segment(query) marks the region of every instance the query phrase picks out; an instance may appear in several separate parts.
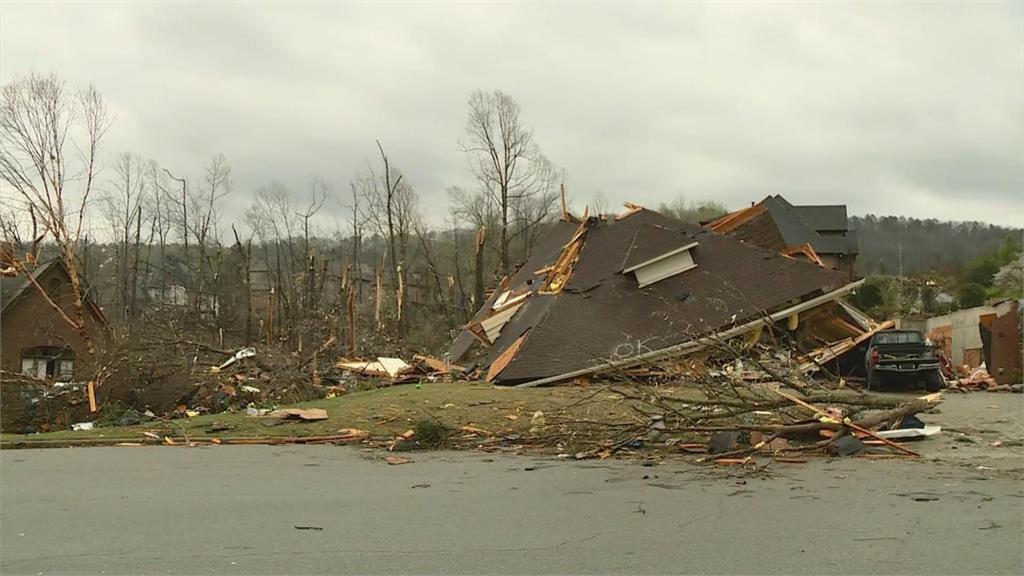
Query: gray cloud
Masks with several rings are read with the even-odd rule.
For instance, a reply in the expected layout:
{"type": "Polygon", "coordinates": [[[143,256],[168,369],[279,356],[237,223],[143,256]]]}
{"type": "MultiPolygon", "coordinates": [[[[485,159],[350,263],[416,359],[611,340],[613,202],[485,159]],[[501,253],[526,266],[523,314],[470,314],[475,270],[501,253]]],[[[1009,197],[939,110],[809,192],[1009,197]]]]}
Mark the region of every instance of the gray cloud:
{"type": "MultiPolygon", "coordinates": [[[[431,218],[439,222],[446,212],[445,186],[473,183],[457,141],[463,137],[467,97],[473,89],[501,88],[517,98],[545,153],[566,170],[575,205],[581,206],[600,190],[612,204],[631,199],[651,206],[680,194],[693,200],[714,199],[734,207],[776,192],[798,202],[847,203],[852,212],[979,220],[1019,226],[1024,218],[1024,15],[1019,4],[700,4],[621,6],[451,5],[67,4],[7,4],[3,3],[0,75],[4,81],[30,69],[55,72],[73,84],[94,82],[115,106],[118,117],[105,152],[135,151],[196,178],[209,155],[223,152],[231,162],[236,188],[227,210],[240,218],[255,188],[276,178],[301,193],[314,172],[332,181],[341,196],[357,171],[376,158],[374,140],[380,138],[420,194],[431,218]]],[[[339,201],[324,222],[343,217],[339,201]]]]}

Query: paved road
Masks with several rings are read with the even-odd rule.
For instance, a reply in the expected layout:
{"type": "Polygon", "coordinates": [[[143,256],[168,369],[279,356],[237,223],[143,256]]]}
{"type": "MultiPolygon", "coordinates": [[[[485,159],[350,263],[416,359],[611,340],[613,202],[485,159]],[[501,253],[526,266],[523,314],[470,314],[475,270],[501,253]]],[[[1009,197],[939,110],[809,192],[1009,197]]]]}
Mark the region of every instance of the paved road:
{"type": "Polygon", "coordinates": [[[1019,477],[951,465],[859,460],[816,461],[805,465],[779,465],[770,477],[729,478],[680,462],[648,468],[634,462],[572,462],[466,453],[415,454],[413,463],[393,467],[379,460],[382,454],[332,446],[224,447],[138,447],[2,451],[0,570],[3,574],[106,573],[156,574],[353,573],[733,573],[837,574],[850,573],[1023,573],[1024,493],[1019,477]]]}

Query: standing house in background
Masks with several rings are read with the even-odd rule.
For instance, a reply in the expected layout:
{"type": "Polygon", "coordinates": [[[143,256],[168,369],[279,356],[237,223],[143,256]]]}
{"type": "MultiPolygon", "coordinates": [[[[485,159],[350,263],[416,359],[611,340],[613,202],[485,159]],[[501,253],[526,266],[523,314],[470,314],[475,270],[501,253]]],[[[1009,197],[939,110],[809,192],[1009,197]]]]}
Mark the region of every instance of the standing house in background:
{"type": "MultiPolygon", "coordinates": [[[[4,372],[15,374],[20,373],[43,380],[56,381],[71,381],[81,376],[83,361],[89,360],[86,343],[77,330],[68,324],[25,275],[14,275],[11,269],[4,264],[4,275],[0,276],[0,365],[4,372]]],[[[69,272],[60,257],[36,266],[32,273],[34,280],[69,317],[74,318],[74,302],[69,272]]],[[[94,348],[100,346],[108,326],[106,316],[86,294],[84,305],[86,329],[93,339],[94,348]]]]}
{"type": "Polygon", "coordinates": [[[854,279],[854,268],[856,257],[859,251],[856,230],[849,229],[846,205],[817,205],[797,206],[790,203],[780,195],[766,197],[760,202],[705,223],[705,227],[721,234],[729,235],[751,244],[817,263],[825,267],[845,272],[850,279],[854,279]]]}

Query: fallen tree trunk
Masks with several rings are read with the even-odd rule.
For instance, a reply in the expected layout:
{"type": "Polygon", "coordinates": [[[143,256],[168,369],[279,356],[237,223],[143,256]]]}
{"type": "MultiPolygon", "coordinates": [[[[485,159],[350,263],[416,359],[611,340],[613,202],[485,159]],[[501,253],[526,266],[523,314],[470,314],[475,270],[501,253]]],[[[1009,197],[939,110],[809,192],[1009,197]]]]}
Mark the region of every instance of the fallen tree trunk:
{"type": "MultiPolygon", "coordinates": [[[[821,430],[830,430],[837,431],[844,428],[843,423],[814,421],[805,423],[784,425],[747,425],[725,426],[688,426],[671,428],[672,431],[685,432],[755,431],[769,433],[781,438],[792,438],[816,433],[821,430]]],[[[886,410],[873,414],[854,422],[857,426],[868,429],[876,427],[884,423],[890,423],[900,418],[916,414],[936,406],[942,400],[932,401],[921,399],[916,399],[889,410],[886,410]]]]}
{"type": "MultiPolygon", "coordinates": [[[[840,404],[882,409],[898,407],[906,402],[905,397],[894,395],[865,394],[860,392],[850,391],[821,391],[808,395],[796,397],[807,403],[826,404],[840,404]]],[[[760,410],[783,407],[792,405],[791,401],[783,398],[757,397],[753,396],[748,399],[723,398],[693,399],[651,394],[653,398],[657,400],[694,405],[718,406],[756,410],[760,410]]],[[[618,387],[610,390],[630,399],[648,401],[645,397],[629,394],[618,387]]]]}

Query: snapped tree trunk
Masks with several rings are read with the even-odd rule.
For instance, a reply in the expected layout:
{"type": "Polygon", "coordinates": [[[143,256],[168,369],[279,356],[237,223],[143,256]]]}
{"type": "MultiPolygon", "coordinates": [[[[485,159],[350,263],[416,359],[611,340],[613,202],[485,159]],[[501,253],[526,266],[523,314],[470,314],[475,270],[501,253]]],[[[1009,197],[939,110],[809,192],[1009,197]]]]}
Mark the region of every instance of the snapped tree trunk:
{"type": "Polygon", "coordinates": [[[474,306],[478,308],[483,305],[484,285],[484,246],[486,229],[482,225],[476,234],[475,251],[474,278],[474,306]]]}

